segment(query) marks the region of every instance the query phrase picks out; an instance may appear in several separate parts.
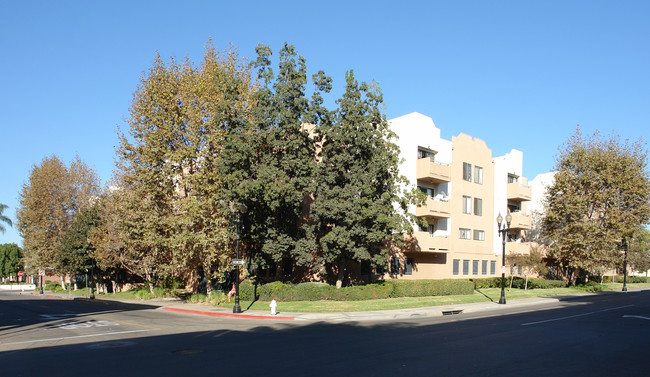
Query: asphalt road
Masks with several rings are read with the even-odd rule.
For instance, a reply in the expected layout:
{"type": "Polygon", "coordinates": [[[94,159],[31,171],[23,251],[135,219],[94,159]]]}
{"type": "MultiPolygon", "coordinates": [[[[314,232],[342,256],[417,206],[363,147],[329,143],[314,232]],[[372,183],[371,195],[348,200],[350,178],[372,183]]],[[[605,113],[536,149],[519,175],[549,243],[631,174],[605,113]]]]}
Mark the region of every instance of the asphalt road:
{"type": "Polygon", "coordinates": [[[365,321],[338,323],[299,321],[277,321],[215,317],[169,312],[154,306],[113,302],[69,300],[0,292],[0,376],[72,376],[85,374],[97,376],[216,376],[227,375],[248,376],[271,375],[304,376],[554,376],[620,376],[647,375],[650,368],[650,290],[575,298],[518,311],[485,312],[442,317],[385,321],[365,321]]]}

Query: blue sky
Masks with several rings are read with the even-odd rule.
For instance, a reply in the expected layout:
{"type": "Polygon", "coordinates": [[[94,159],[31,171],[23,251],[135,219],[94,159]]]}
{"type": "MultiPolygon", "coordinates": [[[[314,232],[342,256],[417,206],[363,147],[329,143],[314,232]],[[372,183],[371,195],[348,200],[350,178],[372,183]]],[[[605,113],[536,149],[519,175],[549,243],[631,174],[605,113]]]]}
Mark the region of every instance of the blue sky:
{"type": "MultiPolygon", "coordinates": [[[[5,1],[0,4],[0,68],[1,160],[0,202],[11,206],[4,213],[14,219],[19,193],[33,166],[54,153],[68,164],[77,153],[106,182],[112,174],[117,126],[125,129],[131,97],[143,72],[151,66],[157,50],[164,59],[173,56],[198,61],[209,38],[222,50],[232,41],[242,56],[253,57],[256,44],[265,43],[277,52],[285,41],[294,44],[312,72],[322,69],[334,79],[335,90],[330,97],[331,102],[342,93],[345,71],[353,68],[359,81],[377,81],[384,93],[388,119],[416,111],[431,117],[446,139],[463,132],[485,140],[496,157],[516,148],[524,152],[524,173],[529,179],[552,169],[557,150],[579,123],[586,134],[595,130],[635,140],[645,136],[650,117],[650,1],[322,1],[155,1],[5,1]]],[[[15,227],[0,235],[0,243],[22,242],[15,227]]]]}

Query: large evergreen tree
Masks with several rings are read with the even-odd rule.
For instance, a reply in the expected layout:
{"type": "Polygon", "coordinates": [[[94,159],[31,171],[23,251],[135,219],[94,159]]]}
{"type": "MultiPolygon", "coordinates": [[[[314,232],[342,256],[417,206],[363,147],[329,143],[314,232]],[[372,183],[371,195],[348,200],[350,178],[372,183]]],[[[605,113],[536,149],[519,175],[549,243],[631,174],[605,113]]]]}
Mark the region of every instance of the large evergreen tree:
{"type": "Polygon", "coordinates": [[[337,286],[341,286],[350,262],[367,264],[372,267],[385,266],[388,258],[388,249],[392,243],[402,241],[402,232],[410,228],[404,216],[410,196],[400,191],[405,179],[398,174],[398,148],[392,141],[393,135],[381,110],[383,99],[380,91],[375,85],[359,84],[351,71],[346,74],[346,88],[342,98],[337,101],[338,108],[332,122],[321,126],[322,142],[321,160],[316,175],[315,201],[311,208],[311,214],[317,225],[318,244],[321,250],[321,262],[337,272],[337,286]]]}
{"type": "Polygon", "coordinates": [[[18,272],[24,269],[22,249],[14,243],[9,244],[4,244],[0,245],[0,277],[16,276],[18,272]]]}
{"type": "Polygon", "coordinates": [[[588,273],[621,266],[625,244],[634,238],[635,234],[650,219],[650,182],[646,165],[647,153],[640,142],[621,142],[618,137],[603,138],[597,133],[586,139],[578,129],[561,149],[557,162],[554,182],[548,189],[546,200],[547,206],[543,222],[543,235],[548,244],[549,253],[567,273],[567,279],[572,282],[575,272],[588,273]]]}
{"type": "MultiPolygon", "coordinates": [[[[286,259],[299,266],[309,266],[313,263],[316,250],[314,239],[310,234],[305,212],[305,206],[314,190],[315,142],[310,136],[309,128],[304,126],[307,115],[311,120],[324,116],[325,111],[317,97],[312,102],[312,106],[305,95],[307,76],[306,61],[297,54],[293,46],[285,44],[279,53],[279,64],[277,77],[271,67],[272,49],[260,44],[256,50],[258,57],[253,66],[258,69],[258,78],[262,84],[257,92],[254,122],[229,135],[221,168],[226,181],[225,201],[236,201],[247,205],[248,209],[245,219],[244,233],[247,243],[247,253],[253,264],[263,267],[286,259]]],[[[321,71],[317,79],[318,83],[328,80],[321,71]]],[[[328,91],[327,85],[319,85],[322,91],[328,91]]]]}

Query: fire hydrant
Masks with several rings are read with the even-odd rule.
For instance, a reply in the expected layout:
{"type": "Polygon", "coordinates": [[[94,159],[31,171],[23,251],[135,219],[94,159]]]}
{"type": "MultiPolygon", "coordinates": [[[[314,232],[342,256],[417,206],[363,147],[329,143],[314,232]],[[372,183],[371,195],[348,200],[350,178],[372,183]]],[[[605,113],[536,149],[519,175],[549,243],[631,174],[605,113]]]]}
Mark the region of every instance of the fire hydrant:
{"type": "Polygon", "coordinates": [[[270,304],[271,311],[271,315],[276,315],[277,302],[273,299],[270,304]]]}

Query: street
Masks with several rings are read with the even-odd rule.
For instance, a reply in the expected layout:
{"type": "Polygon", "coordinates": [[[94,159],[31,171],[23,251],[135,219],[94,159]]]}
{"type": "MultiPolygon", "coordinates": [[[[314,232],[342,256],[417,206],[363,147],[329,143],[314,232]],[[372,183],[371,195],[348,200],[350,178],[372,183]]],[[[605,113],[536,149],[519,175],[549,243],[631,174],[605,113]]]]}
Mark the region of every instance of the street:
{"type": "Polygon", "coordinates": [[[495,313],[486,312],[404,320],[344,322],[277,321],[215,317],[171,312],[146,304],[62,299],[0,292],[0,376],[31,376],[46,373],[49,377],[88,374],[99,376],[160,375],[169,376],[194,374],[209,375],[276,375],[307,376],[355,375],[516,376],[581,375],[598,376],[646,374],[650,366],[647,355],[650,344],[650,291],[612,293],[568,298],[555,304],[495,313]]]}

